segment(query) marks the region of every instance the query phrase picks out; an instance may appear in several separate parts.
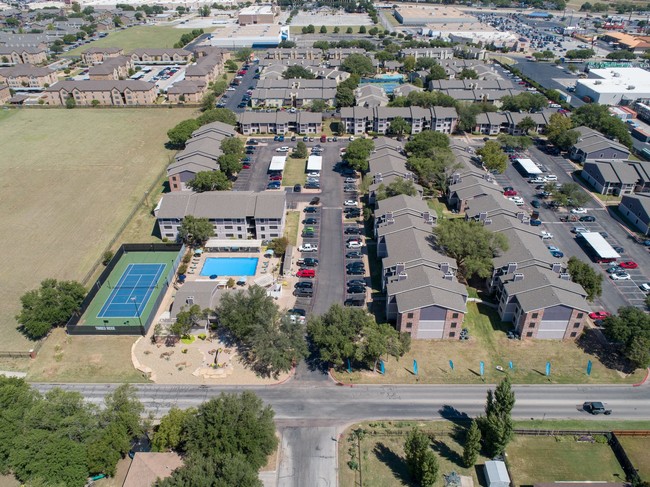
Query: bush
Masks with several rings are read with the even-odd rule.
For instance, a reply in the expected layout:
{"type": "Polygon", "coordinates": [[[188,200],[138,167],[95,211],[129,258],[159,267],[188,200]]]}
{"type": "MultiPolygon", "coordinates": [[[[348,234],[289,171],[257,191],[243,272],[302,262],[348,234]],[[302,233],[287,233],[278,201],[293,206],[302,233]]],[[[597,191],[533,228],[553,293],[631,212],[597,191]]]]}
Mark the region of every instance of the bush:
{"type": "Polygon", "coordinates": [[[228,288],[234,288],[236,283],[234,279],[230,277],[226,284],[228,288]]]}
{"type": "Polygon", "coordinates": [[[201,340],[205,340],[206,338],[206,334],[204,333],[200,333],[202,334],[198,334],[197,337],[198,338],[201,340]]]}
{"type": "Polygon", "coordinates": [[[188,264],[190,261],[192,257],[191,254],[187,253],[183,258],[182,261],[183,263],[188,264]]]}
{"type": "Polygon", "coordinates": [[[110,262],[112,259],[114,255],[113,251],[109,250],[107,251],[105,251],[102,258],[102,264],[105,266],[107,266],[110,262]]]}
{"type": "Polygon", "coordinates": [[[177,274],[179,275],[186,274],[187,270],[187,266],[186,264],[182,264],[178,267],[177,274]]]}

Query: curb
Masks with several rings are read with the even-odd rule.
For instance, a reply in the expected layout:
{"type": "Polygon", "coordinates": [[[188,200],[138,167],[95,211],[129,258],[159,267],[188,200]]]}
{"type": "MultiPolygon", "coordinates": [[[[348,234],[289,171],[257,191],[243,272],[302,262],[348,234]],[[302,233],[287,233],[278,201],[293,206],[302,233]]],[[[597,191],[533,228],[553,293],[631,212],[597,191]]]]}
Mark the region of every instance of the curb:
{"type": "Polygon", "coordinates": [[[650,368],[646,369],[646,374],[643,380],[640,382],[632,385],[632,387],[639,387],[645,384],[648,379],[650,376],[650,368]]]}
{"type": "Polygon", "coordinates": [[[284,379],[280,381],[273,384],[270,384],[270,387],[273,387],[285,384],[287,382],[291,379],[294,378],[296,370],[296,366],[294,365],[289,375],[284,379]]]}
{"type": "Polygon", "coordinates": [[[335,384],[335,385],[345,387],[354,387],[354,384],[346,384],[337,380],[332,374],[332,370],[334,370],[330,368],[329,370],[328,368],[328,375],[330,378],[335,384]]]}

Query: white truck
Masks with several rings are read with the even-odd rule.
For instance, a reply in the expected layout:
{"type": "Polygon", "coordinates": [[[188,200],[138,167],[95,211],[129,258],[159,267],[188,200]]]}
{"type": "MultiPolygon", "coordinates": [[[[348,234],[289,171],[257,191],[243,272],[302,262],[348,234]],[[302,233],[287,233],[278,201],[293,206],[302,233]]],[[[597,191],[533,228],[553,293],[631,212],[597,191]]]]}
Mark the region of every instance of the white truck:
{"type": "Polygon", "coordinates": [[[318,250],[318,246],[314,244],[307,243],[303,243],[299,248],[299,252],[317,252],[318,250]]]}

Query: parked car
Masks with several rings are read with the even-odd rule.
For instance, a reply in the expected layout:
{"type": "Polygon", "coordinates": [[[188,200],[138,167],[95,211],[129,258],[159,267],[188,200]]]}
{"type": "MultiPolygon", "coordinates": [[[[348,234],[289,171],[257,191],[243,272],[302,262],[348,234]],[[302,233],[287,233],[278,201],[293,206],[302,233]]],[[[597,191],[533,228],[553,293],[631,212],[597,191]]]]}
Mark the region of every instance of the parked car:
{"type": "Polygon", "coordinates": [[[345,256],[347,260],[348,259],[359,259],[363,257],[363,255],[361,252],[357,251],[349,251],[351,252],[347,252],[345,256]]]}
{"type": "Polygon", "coordinates": [[[295,184],[293,188],[293,191],[297,193],[301,192],[302,188],[300,184],[295,184]]]}
{"type": "Polygon", "coordinates": [[[531,201],[531,206],[534,208],[539,208],[541,207],[541,203],[540,201],[535,199],[531,201]]]}
{"type": "Polygon", "coordinates": [[[296,274],[297,277],[302,278],[315,278],[316,274],[315,270],[311,269],[300,269],[296,274]]]}
{"type": "Polygon", "coordinates": [[[318,266],[319,261],[315,258],[307,257],[305,258],[299,259],[297,263],[300,266],[310,267],[314,267],[318,266]]]}
{"type": "Polygon", "coordinates": [[[578,207],[577,208],[573,208],[569,211],[574,214],[586,214],[587,212],[586,208],[578,207]]]}
{"type": "Polygon", "coordinates": [[[290,148],[286,146],[282,146],[282,147],[276,149],[276,152],[282,152],[284,153],[289,152],[290,148]]]}
{"type": "Polygon", "coordinates": [[[318,205],[320,202],[320,198],[318,197],[314,197],[310,200],[309,204],[312,205],[318,205]]]}
{"type": "Polygon", "coordinates": [[[346,270],[346,274],[349,275],[365,275],[365,270],[361,268],[349,268],[346,270]]]}
{"type": "Polygon", "coordinates": [[[298,250],[301,252],[317,252],[318,250],[318,246],[314,244],[306,243],[305,243],[300,246],[298,250]]]}
{"type": "Polygon", "coordinates": [[[316,182],[307,182],[304,187],[306,188],[304,189],[320,189],[320,183],[316,182]]]}
{"type": "Polygon", "coordinates": [[[365,286],[349,286],[347,289],[347,294],[365,294],[366,291],[365,286]]]}
{"type": "Polygon", "coordinates": [[[632,278],[631,277],[628,273],[624,272],[616,272],[618,273],[611,274],[610,277],[611,279],[616,280],[629,280],[632,278]]]}
{"type": "Polygon", "coordinates": [[[579,234],[588,232],[588,231],[585,227],[575,226],[577,227],[573,227],[571,230],[572,233],[579,234]]]}
{"type": "Polygon", "coordinates": [[[344,206],[351,207],[355,207],[359,204],[357,200],[345,200],[344,202],[344,206]]]}
{"type": "Polygon", "coordinates": [[[281,181],[283,179],[282,175],[276,175],[274,176],[270,176],[269,179],[271,181],[281,181]]]}
{"type": "Polygon", "coordinates": [[[312,289],[313,287],[313,282],[305,281],[300,281],[294,284],[294,286],[295,289],[301,288],[304,289],[312,289]]]}
{"type": "Polygon", "coordinates": [[[347,184],[352,184],[356,183],[356,178],[352,177],[346,177],[344,181],[347,184]]]}
{"type": "Polygon", "coordinates": [[[297,297],[312,297],[313,295],[313,289],[309,288],[310,289],[300,288],[296,288],[298,289],[294,289],[293,295],[297,297]]]}
{"type": "Polygon", "coordinates": [[[310,217],[303,220],[302,223],[308,225],[313,225],[318,223],[318,221],[316,218],[310,217]]]}
{"type": "Polygon", "coordinates": [[[592,320],[601,320],[606,318],[612,314],[606,311],[602,310],[600,311],[593,312],[588,315],[592,320]]]}
{"type": "Polygon", "coordinates": [[[505,195],[503,196],[517,196],[517,191],[513,190],[505,190],[503,194],[505,195]]]}
{"type": "Polygon", "coordinates": [[[530,225],[533,226],[540,226],[542,225],[542,221],[538,219],[531,219],[530,221],[530,225]]]}
{"type": "Polygon", "coordinates": [[[360,298],[349,298],[344,301],[344,306],[351,307],[361,307],[365,305],[365,300],[360,298]]]}
{"type": "Polygon", "coordinates": [[[579,218],[579,221],[582,222],[594,222],[596,221],[596,217],[589,215],[587,216],[583,216],[579,218]]]}
{"type": "Polygon", "coordinates": [[[281,183],[278,181],[272,181],[267,184],[267,189],[280,189],[281,187],[281,183]]]}
{"type": "Polygon", "coordinates": [[[312,206],[308,206],[303,209],[303,212],[308,213],[314,213],[318,212],[318,207],[312,206]]]}
{"type": "Polygon", "coordinates": [[[361,235],[363,232],[362,228],[358,227],[345,227],[344,232],[344,234],[349,235],[361,235]]]}
{"type": "Polygon", "coordinates": [[[349,249],[359,249],[363,247],[363,246],[362,242],[358,241],[351,241],[347,243],[346,246],[349,249]]]}
{"type": "Polygon", "coordinates": [[[619,262],[619,266],[624,269],[636,269],[638,268],[638,264],[636,262],[632,261],[625,261],[620,263],[619,262]]]}

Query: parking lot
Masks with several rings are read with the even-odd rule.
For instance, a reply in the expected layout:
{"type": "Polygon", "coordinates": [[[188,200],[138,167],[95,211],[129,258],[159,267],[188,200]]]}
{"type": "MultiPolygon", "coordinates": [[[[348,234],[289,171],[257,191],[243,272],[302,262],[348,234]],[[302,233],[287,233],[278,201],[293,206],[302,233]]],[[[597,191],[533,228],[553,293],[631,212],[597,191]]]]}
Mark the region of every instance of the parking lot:
{"type": "MultiPolygon", "coordinates": [[[[646,309],[644,303],[645,295],[638,286],[648,281],[646,270],[650,264],[650,257],[645,247],[637,243],[615,217],[612,209],[606,208],[591,197],[585,207],[589,214],[596,218],[596,222],[561,222],[560,217],[571,215],[567,209],[552,210],[543,205],[537,210],[543,223],[539,228],[540,232],[545,231],[552,234],[553,238],[547,241],[547,245],[558,247],[563,252],[566,259],[574,255],[603,273],[603,293],[593,304],[594,310],[604,309],[614,313],[619,307],[631,305],[646,309]],[[584,227],[589,231],[604,232],[610,245],[623,248],[619,262],[632,260],[640,266],[636,269],[628,270],[631,280],[612,280],[606,270],[611,265],[594,263],[576,239],[571,229],[577,226],[584,227]]],[[[530,203],[535,199],[544,202],[536,195],[541,191],[535,188],[539,185],[528,183],[528,177],[519,172],[515,165],[509,164],[505,173],[493,176],[501,187],[512,186],[526,203],[521,207],[530,213],[534,210],[530,203]]],[[[532,147],[527,154],[533,161],[542,165],[546,170],[545,174],[556,174],[558,183],[578,182],[572,174],[577,168],[564,158],[547,154],[536,147],[532,147]]]]}

